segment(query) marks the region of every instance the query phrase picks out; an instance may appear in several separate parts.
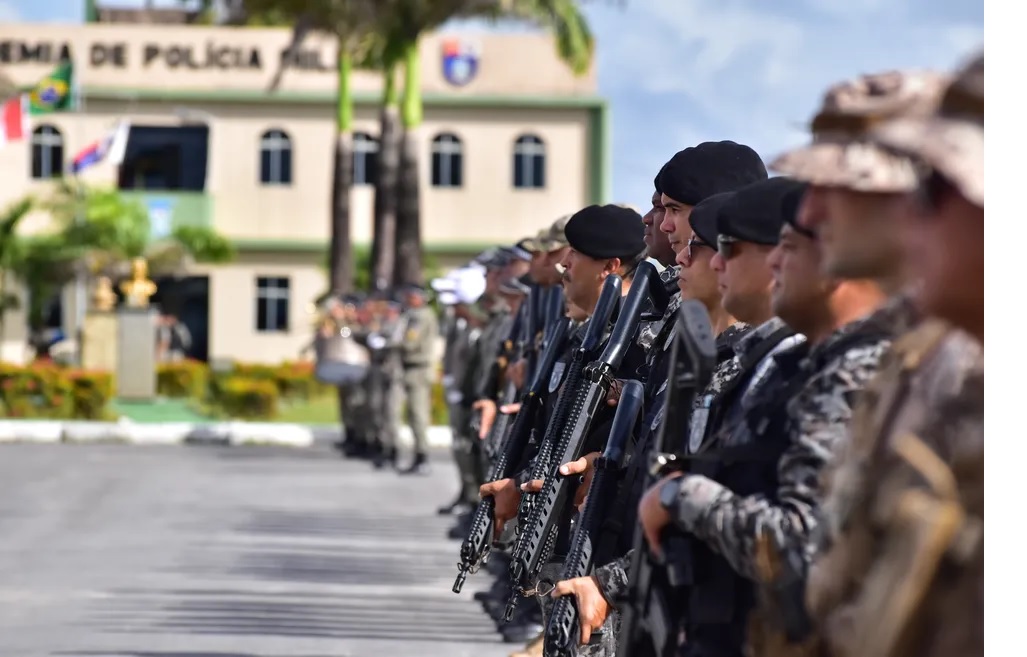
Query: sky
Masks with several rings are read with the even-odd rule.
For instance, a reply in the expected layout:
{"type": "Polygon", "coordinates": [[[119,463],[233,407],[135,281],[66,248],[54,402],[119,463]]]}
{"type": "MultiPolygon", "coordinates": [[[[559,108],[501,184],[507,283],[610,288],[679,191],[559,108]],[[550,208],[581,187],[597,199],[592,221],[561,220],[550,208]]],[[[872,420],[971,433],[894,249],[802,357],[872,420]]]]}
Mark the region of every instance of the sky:
{"type": "MultiPolygon", "coordinates": [[[[656,172],[677,151],[704,141],[728,139],[750,145],[768,162],[784,149],[807,141],[805,127],[828,86],[860,74],[907,68],[951,69],[984,45],[984,3],[971,0],[586,0],[583,4],[596,40],[599,94],[609,101],[612,113],[613,149],[613,200],[647,208],[656,172]]],[[[0,0],[0,21],[80,22],[83,17],[83,0],[0,0]]],[[[458,23],[447,30],[489,29],[477,23],[458,23]]],[[[142,4],[140,0],[117,0],[123,6],[142,4]]],[[[175,0],[157,0],[156,5],[173,5],[175,0]]]]}

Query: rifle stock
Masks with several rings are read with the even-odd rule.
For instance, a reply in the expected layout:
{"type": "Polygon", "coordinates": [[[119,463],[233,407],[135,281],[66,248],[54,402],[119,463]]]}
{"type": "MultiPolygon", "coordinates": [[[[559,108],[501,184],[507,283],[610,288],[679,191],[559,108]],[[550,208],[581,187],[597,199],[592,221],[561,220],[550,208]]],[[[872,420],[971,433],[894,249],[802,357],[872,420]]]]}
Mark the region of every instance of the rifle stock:
{"type": "MultiPolygon", "coordinates": [[[[680,572],[677,565],[682,562],[678,557],[687,546],[683,538],[669,528],[661,536],[663,558],[658,558],[651,552],[640,526],[635,529],[634,550],[627,604],[623,606],[618,657],[673,657],[677,648],[681,613],[677,604],[684,573],[680,572]]],[[[664,415],[647,479],[647,489],[668,473],[683,469],[684,456],[683,445],[687,440],[690,417],[694,399],[709,383],[716,361],[716,346],[708,315],[704,306],[696,300],[685,300],[677,314],[671,357],[670,378],[663,409],[664,415]]]]}
{"type": "MultiPolygon", "coordinates": [[[[565,580],[588,576],[593,570],[594,547],[599,541],[602,525],[617,493],[619,481],[618,476],[626,446],[643,405],[644,387],[638,380],[628,380],[624,385],[613,422],[609,440],[602,456],[595,461],[593,478],[589,488],[585,507],[579,520],[561,578],[565,580]]],[[[563,596],[556,601],[546,628],[544,647],[544,657],[572,657],[580,632],[580,619],[574,596],[563,596]]]]}

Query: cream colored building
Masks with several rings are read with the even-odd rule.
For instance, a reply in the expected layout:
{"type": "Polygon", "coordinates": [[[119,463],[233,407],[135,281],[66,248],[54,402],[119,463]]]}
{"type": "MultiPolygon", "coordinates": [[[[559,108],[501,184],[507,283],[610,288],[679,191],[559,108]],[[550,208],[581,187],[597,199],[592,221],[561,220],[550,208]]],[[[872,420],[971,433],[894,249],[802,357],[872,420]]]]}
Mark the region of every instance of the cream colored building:
{"type": "MultiPolygon", "coordinates": [[[[63,50],[72,56],[81,101],[76,111],[32,117],[31,136],[0,148],[0,207],[31,193],[43,195],[52,183],[48,176],[124,118],[133,125],[119,187],[147,208],[156,232],[184,224],[210,225],[233,241],[240,252],[234,263],[215,267],[196,266],[189,323],[206,322],[207,357],[272,362],[294,357],[311,338],[308,305],[325,289],[336,82],[333,41],[310,36],[297,65],[286,68],[275,91],[269,89],[291,35],[280,29],[114,24],[0,26],[0,72],[26,89],[53,71],[63,50]],[[188,127],[200,153],[206,143],[206,173],[197,154],[172,173],[137,170],[132,177],[125,170],[144,137],[158,144],[162,126],[188,127]]],[[[610,167],[607,106],[597,95],[594,72],[577,78],[557,58],[553,42],[543,34],[494,35],[430,35],[422,43],[423,126],[418,135],[421,152],[422,233],[425,251],[440,262],[459,262],[496,243],[513,241],[588,203],[608,201],[610,167]],[[443,74],[443,46],[477,54],[477,72],[466,84],[454,85],[443,74]]],[[[352,193],[352,236],[357,248],[367,248],[371,240],[373,186],[367,182],[376,141],[381,80],[377,74],[361,71],[353,75],[357,182],[352,193]]],[[[25,340],[24,319],[15,313],[7,318],[2,355],[17,360],[25,340]]],[[[106,162],[83,171],[82,179],[97,185],[119,186],[119,170],[106,162]]],[[[75,315],[71,293],[64,295],[64,329],[70,332],[75,315]]],[[[31,230],[44,229],[48,217],[39,214],[28,224],[31,230]]]]}

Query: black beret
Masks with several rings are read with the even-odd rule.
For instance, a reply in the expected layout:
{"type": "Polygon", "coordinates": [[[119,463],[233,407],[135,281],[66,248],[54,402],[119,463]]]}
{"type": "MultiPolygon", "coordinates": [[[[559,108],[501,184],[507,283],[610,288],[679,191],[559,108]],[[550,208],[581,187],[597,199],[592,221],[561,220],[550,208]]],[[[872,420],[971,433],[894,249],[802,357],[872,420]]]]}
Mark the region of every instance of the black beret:
{"type": "Polygon", "coordinates": [[[799,209],[803,198],[808,188],[808,184],[802,183],[787,191],[782,200],[782,212],[784,217],[784,221],[790,225],[795,231],[811,239],[817,239],[817,235],[815,231],[803,226],[799,225],[798,220],[799,209]]]}
{"type": "Polygon", "coordinates": [[[657,174],[654,179],[654,186],[656,194],[662,194],[663,190],[660,183],[660,178],[667,166],[666,162],[657,174]]]}
{"type": "Polygon", "coordinates": [[[689,218],[689,223],[694,233],[704,242],[716,249],[718,232],[717,227],[718,217],[724,205],[734,196],[735,192],[723,192],[706,198],[692,209],[689,218]]]}
{"type": "Polygon", "coordinates": [[[768,176],[766,168],[759,156],[752,148],[730,141],[703,143],[680,151],[666,164],[659,177],[659,187],[665,195],[685,205],[695,206],[708,197],[718,193],[734,191],[757,181],[766,180],[768,176]]]}
{"type": "Polygon", "coordinates": [[[743,241],[766,245],[776,245],[779,241],[781,228],[785,222],[784,200],[786,196],[802,186],[801,182],[785,177],[777,177],[752,184],[737,191],[719,212],[717,225],[719,234],[729,235],[743,241]]]}
{"type": "Polygon", "coordinates": [[[569,245],[578,252],[595,259],[616,258],[627,259],[633,257],[645,248],[644,237],[644,227],[641,216],[634,210],[616,205],[609,204],[602,206],[594,205],[586,207],[573,215],[567,223],[565,231],[569,245]]]}

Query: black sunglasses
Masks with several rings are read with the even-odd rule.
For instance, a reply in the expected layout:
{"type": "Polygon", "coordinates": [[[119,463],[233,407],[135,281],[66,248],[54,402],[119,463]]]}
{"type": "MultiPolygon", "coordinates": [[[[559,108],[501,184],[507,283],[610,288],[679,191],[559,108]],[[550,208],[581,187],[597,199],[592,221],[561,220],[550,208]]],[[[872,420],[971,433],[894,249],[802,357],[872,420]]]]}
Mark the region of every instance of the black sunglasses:
{"type": "Polygon", "coordinates": [[[739,241],[738,239],[724,234],[719,234],[717,240],[717,250],[718,252],[724,260],[730,260],[735,253],[735,249],[733,245],[739,241]]]}
{"type": "Polygon", "coordinates": [[[694,256],[693,247],[704,247],[714,249],[713,246],[697,238],[690,238],[686,244],[686,256],[689,262],[691,262],[694,256]]]}

